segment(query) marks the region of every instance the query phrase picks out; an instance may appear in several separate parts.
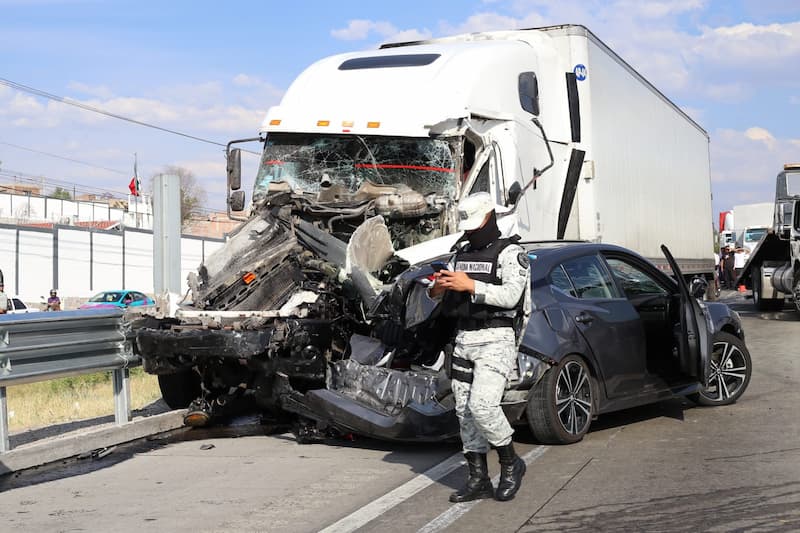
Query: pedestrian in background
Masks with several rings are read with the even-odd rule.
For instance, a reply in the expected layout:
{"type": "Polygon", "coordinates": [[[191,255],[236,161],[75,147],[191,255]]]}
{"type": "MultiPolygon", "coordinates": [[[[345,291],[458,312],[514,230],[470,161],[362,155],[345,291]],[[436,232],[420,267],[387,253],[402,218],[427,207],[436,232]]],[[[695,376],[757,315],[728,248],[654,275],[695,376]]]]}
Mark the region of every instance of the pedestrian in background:
{"type": "Polygon", "coordinates": [[[737,248],[734,253],[734,271],[735,279],[738,279],[746,263],[749,258],[749,253],[747,249],[743,248],[737,248]]]}
{"type": "Polygon", "coordinates": [[[724,278],[726,287],[729,290],[735,290],[735,276],[734,272],[735,258],[734,249],[733,245],[729,245],[726,250],[726,253],[722,261],[723,263],[724,278]]]}
{"type": "Polygon", "coordinates": [[[61,303],[60,299],[57,295],[57,291],[55,289],[51,289],[47,302],[46,309],[48,311],[61,311],[61,303]]]}
{"type": "Polygon", "coordinates": [[[465,487],[451,494],[450,502],[463,502],[492,497],[501,501],[511,500],[518,490],[526,470],[525,462],[516,454],[512,441],[513,431],[500,405],[508,378],[516,362],[518,329],[530,309],[530,260],[515,239],[501,239],[492,197],[483,191],[469,196],[459,204],[460,229],[466,233],[456,245],[456,253],[451,268],[438,271],[430,291],[431,298],[442,298],[441,307],[443,315],[455,319],[457,324],[450,373],[464,453],[469,469],[469,476],[465,487]],[[488,475],[487,456],[490,446],[497,449],[501,470],[496,492],[488,475]]]}

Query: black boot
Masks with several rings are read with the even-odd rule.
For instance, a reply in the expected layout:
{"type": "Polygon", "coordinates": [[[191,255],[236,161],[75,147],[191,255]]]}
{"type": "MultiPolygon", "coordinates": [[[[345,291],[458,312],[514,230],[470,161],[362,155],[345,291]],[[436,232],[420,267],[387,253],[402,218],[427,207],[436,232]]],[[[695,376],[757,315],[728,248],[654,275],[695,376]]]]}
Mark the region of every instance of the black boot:
{"type": "Polygon", "coordinates": [[[455,503],[472,501],[478,499],[491,498],[494,494],[494,488],[488,475],[487,458],[486,453],[466,452],[464,455],[467,460],[469,471],[469,477],[465,487],[449,496],[449,501],[455,503]]]}
{"type": "Polygon", "coordinates": [[[522,478],[526,471],[526,463],[515,453],[512,442],[507,445],[498,447],[497,448],[501,470],[497,490],[495,494],[495,499],[499,501],[507,501],[513,499],[520,487],[522,478]]]}

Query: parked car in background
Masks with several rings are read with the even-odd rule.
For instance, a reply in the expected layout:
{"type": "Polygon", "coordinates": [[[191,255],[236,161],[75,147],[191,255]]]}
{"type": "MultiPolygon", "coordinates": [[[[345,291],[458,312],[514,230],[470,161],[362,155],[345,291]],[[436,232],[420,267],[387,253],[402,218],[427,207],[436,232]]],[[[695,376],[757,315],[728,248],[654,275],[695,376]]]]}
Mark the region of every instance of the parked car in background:
{"type": "Polygon", "coordinates": [[[84,304],[78,309],[117,308],[138,307],[155,305],[155,301],[151,298],[141,292],[129,290],[115,290],[101,292],[95,295],[84,304]]]}
{"type": "Polygon", "coordinates": [[[20,314],[34,312],[38,311],[37,309],[28,307],[21,299],[15,296],[8,296],[8,305],[7,314],[20,314]]]}

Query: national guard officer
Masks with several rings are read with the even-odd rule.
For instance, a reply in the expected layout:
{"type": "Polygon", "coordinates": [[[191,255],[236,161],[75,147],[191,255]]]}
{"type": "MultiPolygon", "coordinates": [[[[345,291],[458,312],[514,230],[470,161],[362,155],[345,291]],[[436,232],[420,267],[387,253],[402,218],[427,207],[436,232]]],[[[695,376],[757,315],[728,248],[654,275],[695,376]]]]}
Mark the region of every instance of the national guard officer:
{"type": "Polygon", "coordinates": [[[451,502],[461,502],[494,496],[499,501],[511,500],[519,488],[526,469],[524,461],[514,452],[512,440],[513,431],[500,405],[507,380],[516,362],[518,334],[530,309],[530,272],[528,255],[515,243],[519,238],[502,239],[497,223],[494,202],[487,192],[471,194],[459,204],[460,228],[466,234],[456,245],[452,269],[438,271],[429,293],[434,298],[442,297],[442,313],[457,320],[457,330],[452,357],[451,377],[464,452],[469,468],[469,477],[465,487],[449,496],[451,502]],[[501,470],[500,478],[496,493],[488,476],[487,455],[490,446],[497,448],[501,470]]]}

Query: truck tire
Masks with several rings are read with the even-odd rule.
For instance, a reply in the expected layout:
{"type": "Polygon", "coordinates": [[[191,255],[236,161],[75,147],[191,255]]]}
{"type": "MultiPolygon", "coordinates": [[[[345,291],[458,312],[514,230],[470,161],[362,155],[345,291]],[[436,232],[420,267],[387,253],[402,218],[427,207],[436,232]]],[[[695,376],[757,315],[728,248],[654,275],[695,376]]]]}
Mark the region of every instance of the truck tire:
{"type": "Polygon", "coordinates": [[[162,396],[166,404],[172,409],[182,409],[188,407],[190,403],[201,395],[200,377],[196,372],[191,369],[187,369],[178,373],[158,375],[158,381],[162,396]]]}
{"type": "Polygon", "coordinates": [[[761,284],[760,269],[755,269],[752,276],[753,282],[753,299],[756,309],[760,311],[774,311],[781,310],[784,305],[784,298],[761,298],[761,284]]]}

